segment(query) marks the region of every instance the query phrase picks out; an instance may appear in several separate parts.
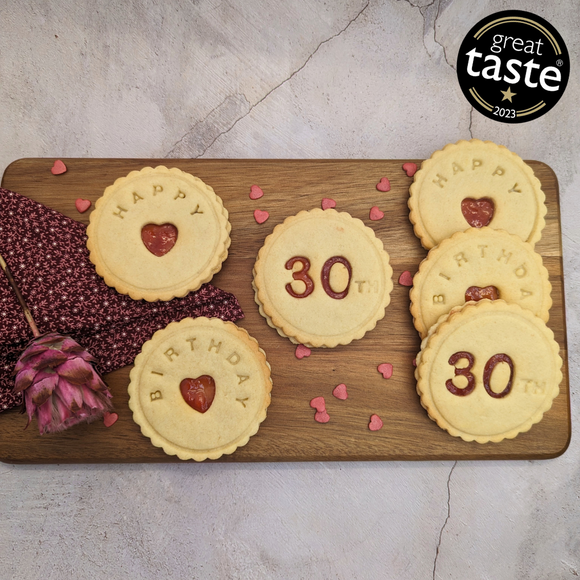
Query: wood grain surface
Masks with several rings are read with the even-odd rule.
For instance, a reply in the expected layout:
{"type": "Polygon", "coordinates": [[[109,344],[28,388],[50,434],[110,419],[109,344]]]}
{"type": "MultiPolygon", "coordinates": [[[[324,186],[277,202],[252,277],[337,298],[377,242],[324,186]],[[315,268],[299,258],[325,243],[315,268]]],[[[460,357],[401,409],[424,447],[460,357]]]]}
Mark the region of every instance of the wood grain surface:
{"type": "MultiPolygon", "coordinates": [[[[116,178],[147,166],[173,166],[196,175],[214,188],[230,213],[232,246],[226,263],[212,283],[237,295],[246,317],[238,323],[259,341],[271,365],[274,386],[268,416],[248,445],[217,461],[410,460],[503,459],[536,459],[556,457],[566,451],[571,433],[558,184],[552,169],[541,162],[529,161],[546,194],[548,211],[542,239],[536,246],[551,276],[553,305],[549,323],[560,346],[565,376],[551,410],[528,432],[497,444],[468,443],[449,435],[429,419],[420,404],[415,388],[413,361],[421,345],[409,313],[409,289],[396,282],[403,271],[415,272],[426,253],[413,233],[406,207],[411,180],[401,168],[405,160],[236,160],[63,159],[69,171],[57,177],[50,172],[54,159],[19,159],[6,168],[1,185],[55,209],[86,224],[91,211],[81,214],[74,208],[77,197],[95,201],[116,178]],[[294,355],[295,346],[267,325],[257,310],[251,285],[253,264],[266,236],[287,217],[301,210],[319,207],[323,197],[336,199],[338,211],[346,211],[372,228],[388,250],[394,273],[394,291],[384,319],[361,340],[332,349],[314,349],[310,357],[299,360],[294,355]],[[330,422],[317,424],[309,401],[315,396],[325,396],[330,422]],[[348,399],[344,401],[332,397],[332,389],[341,382],[348,386],[348,399]],[[391,379],[383,379],[376,367],[383,362],[393,363],[394,371],[391,379]],[[385,424],[380,431],[369,431],[368,424],[372,414],[378,414],[385,424]],[[252,216],[255,209],[268,210],[270,218],[260,226],[252,216]],[[248,195],[252,184],[261,186],[265,196],[253,202],[248,195]],[[371,221],[368,212],[375,204],[385,213],[383,220],[371,221]],[[376,184],[385,175],[391,182],[390,192],[378,192],[376,184]]],[[[14,409],[0,414],[0,460],[11,463],[179,462],[151,444],[133,421],[128,405],[127,385],[130,366],[106,375],[120,420],[108,429],[101,423],[78,426],[61,434],[40,437],[34,423],[24,432],[25,418],[14,409]]]]}

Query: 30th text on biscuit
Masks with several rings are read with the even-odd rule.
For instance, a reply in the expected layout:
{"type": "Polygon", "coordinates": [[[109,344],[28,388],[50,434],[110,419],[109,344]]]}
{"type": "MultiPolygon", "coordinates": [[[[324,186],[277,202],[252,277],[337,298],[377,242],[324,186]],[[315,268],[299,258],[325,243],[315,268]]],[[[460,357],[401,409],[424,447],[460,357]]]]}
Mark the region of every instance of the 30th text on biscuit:
{"type": "MultiPolygon", "coordinates": [[[[324,262],[320,272],[320,282],[326,294],[331,298],[338,300],[344,299],[348,294],[350,289],[352,277],[352,267],[348,259],[342,256],[333,256],[324,262]],[[342,265],[347,275],[347,280],[345,286],[342,290],[337,290],[332,287],[331,282],[331,272],[333,267],[338,264],[342,265]]],[[[291,283],[287,283],[285,287],[286,291],[294,298],[305,298],[311,294],[315,288],[315,281],[310,273],[311,263],[307,257],[301,256],[294,256],[285,263],[286,270],[293,270],[292,275],[293,280],[302,282],[303,287],[300,292],[295,289],[291,283]],[[297,264],[301,267],[295,270],[297,264]]],[[[377,280],[354,280],[359,293],[378,293],[379,285],[377,280]]]]}
{"type": "MultiPolygon", "coordinates": [[[[508,396],[512,390],[515,370],[515,365],[511,357],[505,353],[497,353],[488,358],[484,366],[481,381],[485,390],[490,397],[498,399],[508,396]],[[509,370],[509,376],[501,388],[492,388],[492,376],[497,366],[503,363],[509,370]]],[[[469,351],[458,351],[450,356],[448,362],[454,369],[454,377],[446,380],[445,385],[447,389],[451,394],[462,397],[470,395],[476,389],[477,379],[472,371],[477,358],[469,351]],[[466,386],[458,386],[453,380],[462,380],[466,386]]],[[[518,389],[527,394],[544,395],[546,385],[531,378],[524,378],[518,380],[518,389]]]]}

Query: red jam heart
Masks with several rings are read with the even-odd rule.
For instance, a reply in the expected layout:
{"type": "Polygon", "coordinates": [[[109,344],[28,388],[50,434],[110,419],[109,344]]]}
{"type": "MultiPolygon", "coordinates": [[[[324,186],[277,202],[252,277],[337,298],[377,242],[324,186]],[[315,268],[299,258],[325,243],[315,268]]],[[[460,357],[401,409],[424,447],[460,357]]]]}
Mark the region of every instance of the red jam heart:
{"type": "Polygon", "coordinates": [[[190,378],[183,379],[180,384],[180,391],[186,403],[195,410],[201,413],[205,413],[210,407],[214,399],[216,387],[214,379],[208,375],[203,375],[194,379],[190,378]]]}
{"type": "Polygon", "coordinates": [[[175,245],[178,235],[178,230],[173,224],[167,223],[161,225],[149,223],[142,228],[141,235],[142,240],[146,248],[154,255],[160,257],[168,253],[175,245]]]}
{"type": "Polygon", "coordinates": [[[499,299],[499,292],[497,287],[491,285],[484,287],[472,286],[467,289],[465,293],[465,301],[479,301],[483,299],[495,300],[499,299]]]}
{"type": "Polygon", "coordinates": [[[470,226],[478,228],[488,226],[494,216],[495,206],[493,200],[487,197],[477,199],[471,198],[464,198],[461,203],[461,209],[464,217],[470,226]]]}

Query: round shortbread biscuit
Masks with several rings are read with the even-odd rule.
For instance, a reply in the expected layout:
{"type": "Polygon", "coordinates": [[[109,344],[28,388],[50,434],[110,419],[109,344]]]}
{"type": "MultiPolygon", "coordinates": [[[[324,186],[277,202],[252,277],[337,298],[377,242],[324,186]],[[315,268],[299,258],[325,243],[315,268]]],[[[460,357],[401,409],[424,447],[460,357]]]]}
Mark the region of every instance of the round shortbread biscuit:
{"type": "Polygon", "coordinates": [[[167,454],[198,461],[218,458],[224,454],[231,454],[239,447],[247,444],[250,437],[256,433],[265,418],[270,403],[272,384],[269,365],[264,352],[246,330],[217,318],[200,317],[195,319],[189,318],[171,324],[154,334],[151,340],[145,343],[130,374],[129,403],[135,422],[140,425],[143,435],[149,437],[154,445],[163,449],[167,454]],[[181,387],[183,380],[195,381],[203,377],[211,377],[215,386],[215,393],[207,410],[201,411],[186,400],[188,396],[186,383],[184,395],[181,387]]]}
{"type": "Polygon", "coordinates": [[[453,309],[448,316],[444,316],[432,327],[422,344],[415,373],[421,403],[432,420],[452,435],[480,443],[495,442],[512,438],[530,429],[551,407],[563,376],[561,371],[562,361],[553,333],[539,317],[515,304],[509,304],[502,300],[492,301],[485,300],[453,309]]]}
{"type": "Polygon", "coordinates": [[[87,247],[97,272],[107,284],[121,293],[130,295],[133,299],[166,300],[184,296],[209,281],[220,269],[228,254],[231,226],[228,220],[228,213],[221,200],[209,186],[199,179],[178,169],[159,166],[155,168],[148,167],[116,180],[97,201],[87,229],[87,247]],[[163,255],[157,255],[147,247],[146,228],[152,228],[152,237],[165,235],[163,229],[170,228],[176,236],[174,245],[166,247],[163,255]]]}
{"type": "Polygon", "coordinates": [[[255,297],[261,313],[272,327],[276,328],[280,335],[310,347],[333,347],[347,344],[374,328],[385,313],[393,286],[389,256],[372,229],[347,213],[334,210],[312,209],[288,218],[267,237],[254,266],[254,281],[255,297]]]}
{"type": "Polygon", "coordinates": [[[510,303],[516,303],[537,315],[546,323],[549,318],[549,311],[552,304],[549,275],[540,255],[534,251],[533,247],[516,236],[500,230],[485,227],[480,229],[474,228],[455,234],[430,250],[413,279],[413,286],[410,292],[410,308],[415,327],[423,339],[429,329],[443,315],[449,312],[453,307],[462,305],[468,301],[483,298],[502,299],[510,303]]]}
{"type": "Polygon", "coordinates": [[[426,249],[430,249],[455,233],[469,228],[486,226],[511,232],[533,245],[540,239],[545,224],[546,204],[540,182],[535,176],[532,169],[517,155],[505,147],[492,142],[473,139],[447,145],[422,163],[420,170],[415,173],[408,202],[410,217],[416,235],[426,249]]]}

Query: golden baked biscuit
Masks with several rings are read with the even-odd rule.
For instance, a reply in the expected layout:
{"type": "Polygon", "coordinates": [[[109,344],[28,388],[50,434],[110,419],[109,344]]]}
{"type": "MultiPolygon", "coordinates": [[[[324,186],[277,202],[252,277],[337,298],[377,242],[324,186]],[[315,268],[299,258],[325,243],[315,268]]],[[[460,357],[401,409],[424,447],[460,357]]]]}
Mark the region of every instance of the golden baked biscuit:
{"type": "Polygon", "coordinates": [[[539,317],[515,304],[509,304],[502,300],[492,301],[485,300],[453,309],[448,316],[443,316],[431,329],[422,344],[415,373],[421,403],[432,420],[452,435],[480,443],[495,442],[512,438],[530,429],[551,408],[554,398],[559,394],[559,385],[563,377],[561,372],[562,360],[553,333],[539,317]]]}
{"type": "Polygon", "coordinates": [[[129,403],[135,422],[140,425],[142,433],[167,454],[198,461],[218,458],[224,454],[231,454],[239,447],[247,444],[250,437],[256,433],[264,420],[270,403],[272,384],[269,367],[264,352],[246,330],[217,318],[185,318],[155,333],[151,340],[145,343],[130,374],[129,403]]]}
{"type": "Polygon", "coordinates": [[[361,220],[333,209],[312,209],[288,218],[269,235],[259,253],[254,269],[254,281],[255,297],[261,313],[272,327],[296,344],[300,343],[310,347],[334,347],[360,338],[383,318],[393,286],[389,256],[372,229],[365,226],[361,220]]]}
{"type": "Polygon", "coordinates": [[[471,300],[490,299],[502,299],[510,303],[515,303],[530,310],[545,322],[549,320],[549,311],[552,304],[548,271],[543,265],[541,256],[528,244],[515,235],[487,227],[458,232],[430,250],[413,279],[413,286],[410,292],[410,310],[417,330],[423,339],[432,325],[452,308],[471,300]]]}
{"type": "Polygon", "coordinates": [[[221,200],[209,186],[199,179],[178,169],[159,166],[155,168],[147,167],[116,180],[96,202],[87,231],[90,259],[105,282],[121,293],[130,295],[133,299],[166,300],[184,296],[209,281],[220,269],[228,254],[231,226],[228,220],[228,213],[221,200]]]}
{"type": "Polygon", "coordinates": [[[463,231],[471,227],[490,227],[510,232],[533,245],[540,239],[545,223],[544,217],[546,213],[545,196],[540,183],[529,166],[517,155],[505,147],[492,142],[474,139],[447,145],[422,163],[420,170],[415,173],[408,203],[415,234],[427,250],[459,231],[463,231]]]}

